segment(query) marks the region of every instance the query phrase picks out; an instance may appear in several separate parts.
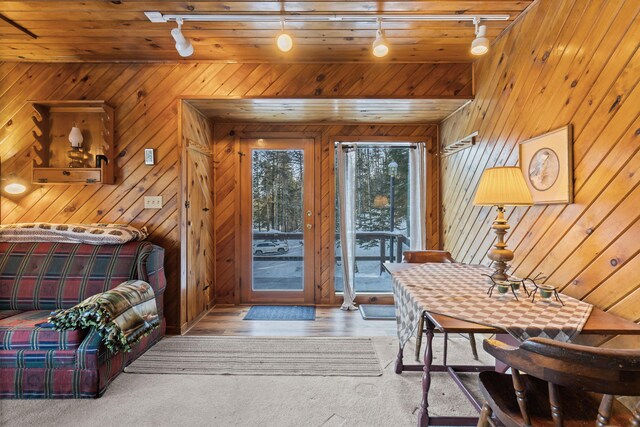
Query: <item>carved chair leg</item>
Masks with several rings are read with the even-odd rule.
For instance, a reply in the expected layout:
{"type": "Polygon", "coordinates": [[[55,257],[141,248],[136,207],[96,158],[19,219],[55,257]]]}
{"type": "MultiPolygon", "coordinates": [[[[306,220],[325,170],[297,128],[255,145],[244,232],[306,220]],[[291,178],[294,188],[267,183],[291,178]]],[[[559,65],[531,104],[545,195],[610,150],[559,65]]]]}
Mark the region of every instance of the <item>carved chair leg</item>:
{"type": "Polygon", "coordinates": [[[630,425],[632,427],[640,427],[640,400],[636,405],[634,409],[632,419],[630,425]]]}
{"type": "Polygon", "coordinates": [[[478,427],[485,427],[489,426],[489,420],[492,415],[492,410],[488,403],[484,403],[483,407],[482,408],[477,426],[478,427]]]}
{"type": "Polygon", "coordinates": [[[475,336],[473,333],[469,333],[469,337],[472,353],[475,360],[478,360],[478,354],[476,345],[475,336]]]}
{"type": "Polygon", "coordinates": [[[549,398],[551,414],[552,418],[554,422],[554,426],[559,427],[563,427],[563,414],[560,397],[559,391],[557,386],[552,383],[548,383],[549,393],[549,398]]]}
{"type": "Polygon", "coordinates": [[[524,423],[529,426],[531,425],[530,414],[529,416],[527,405],[527,400],[525,388],[519,371],[512,368],[512,378],[517,400],[524,423]]]}
{"type": "Polygon", "coordinates": [[[599,408],[596,423],[597,427],[604,427],[609,425],[610,418],[612,414],[612,410],[614,399],[614,395],[603,395],[599,408]]]}
{"type": "Polygon", "coordinates": [[[422,342],[422,338],[424,330],[424,324],[425,320],[423,316],[421,316],[419,320],[418,328],[416,336],[415,361],[421,361],[420,352],[422,342]]]}

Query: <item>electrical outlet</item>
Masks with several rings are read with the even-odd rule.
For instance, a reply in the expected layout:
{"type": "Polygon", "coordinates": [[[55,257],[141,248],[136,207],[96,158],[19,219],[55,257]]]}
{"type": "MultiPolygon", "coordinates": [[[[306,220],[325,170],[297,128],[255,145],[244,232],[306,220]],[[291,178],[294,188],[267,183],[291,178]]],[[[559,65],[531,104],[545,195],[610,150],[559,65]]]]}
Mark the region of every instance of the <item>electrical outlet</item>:
{"type": "Polygon", "coordinates": [[[160,209],[163,207],[163,203],[162,196],[144,196],[144,208],[147,209],[160,209]]]}

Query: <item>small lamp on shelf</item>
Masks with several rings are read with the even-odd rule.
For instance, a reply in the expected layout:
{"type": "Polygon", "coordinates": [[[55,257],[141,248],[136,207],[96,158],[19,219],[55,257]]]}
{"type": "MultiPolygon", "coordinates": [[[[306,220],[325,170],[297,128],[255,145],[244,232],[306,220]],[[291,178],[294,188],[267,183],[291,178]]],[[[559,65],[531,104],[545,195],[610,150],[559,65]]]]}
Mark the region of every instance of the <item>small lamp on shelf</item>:
{"type": "Polygon", "coordinates": [[[492,227],[497,236],[497,241],[492,249],[488,252],[488,257],[492,260],[495,271],[492,275],[493,279],[497,281],[507,280],[507,262],[514,258],[513,252],[507,248],[503,239],[510,227],[504,217],[504,206],[528,206],[533,204],[533,199],[519,167],[495,167],[484,170],[474,198],[473,204],[479,206],[496,206],[498,213],[492,227]]]}
{"type": "Polygon", "coordinates": [[[69,167],[74,168],[81,168],[86,167],[86,162],[90,156],[82,150],[82,144],[84,140],[81,130],[74,123],[68,138],[72,148],[68,152],[68,156],[71,160],[69,167]]]}

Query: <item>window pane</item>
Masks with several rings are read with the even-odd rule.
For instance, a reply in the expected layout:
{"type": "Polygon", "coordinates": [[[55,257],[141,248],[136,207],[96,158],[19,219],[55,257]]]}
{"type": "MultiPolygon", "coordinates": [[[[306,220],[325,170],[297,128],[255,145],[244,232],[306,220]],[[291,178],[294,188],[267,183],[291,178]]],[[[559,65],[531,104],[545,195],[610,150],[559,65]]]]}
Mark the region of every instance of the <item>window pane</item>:
{"type": "Polygon", "coordinates": [[[252,150],[252,222],[253,236],[252,249],[253,255],[252,282],[253,290],[302,291],[304,286],[303,277],[303,154],[303,150],[252,150]]]}
{"type": "MultiPolygon", "coordinates": [[[[396,261],[399,254],[408,249],[409,197],[409,147],[385,148],[373,145],[363,146],[359,144],[356,153],[356,210],[355,214],[357,232],[356,239],[355,286],[356,292],[392,293],[392,284],[390,275],[382,269],[382,264],[387,261],[396,261]]],[[[341,258],[339,211],[338,200],[339,183],[336,178],[336,246],[335,250],[336,264],[335,288],[337,292],[342,292],[344,288],[341,258]]]]}

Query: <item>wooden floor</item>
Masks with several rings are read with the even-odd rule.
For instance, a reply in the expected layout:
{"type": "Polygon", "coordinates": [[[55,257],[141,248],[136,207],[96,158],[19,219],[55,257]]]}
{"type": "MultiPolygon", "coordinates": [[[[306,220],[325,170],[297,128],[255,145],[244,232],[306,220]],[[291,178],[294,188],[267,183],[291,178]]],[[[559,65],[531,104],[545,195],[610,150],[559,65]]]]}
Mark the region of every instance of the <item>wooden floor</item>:
{"type": "Polygon", "coordinates": [[[251,306],[225,306],[223,307],[215,307],[188,331],[186,335],[198,335],[257,336],[292,336],[325,337],[383,336],[396,337],[396,322],[388,320],[364,320],[359,311],[345,312],[336,307],[317,307],[316,312],[316,321],[244,321],[243,319],[251,306]]]}

